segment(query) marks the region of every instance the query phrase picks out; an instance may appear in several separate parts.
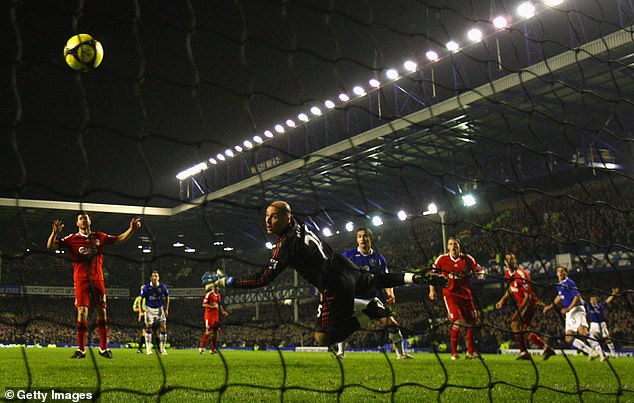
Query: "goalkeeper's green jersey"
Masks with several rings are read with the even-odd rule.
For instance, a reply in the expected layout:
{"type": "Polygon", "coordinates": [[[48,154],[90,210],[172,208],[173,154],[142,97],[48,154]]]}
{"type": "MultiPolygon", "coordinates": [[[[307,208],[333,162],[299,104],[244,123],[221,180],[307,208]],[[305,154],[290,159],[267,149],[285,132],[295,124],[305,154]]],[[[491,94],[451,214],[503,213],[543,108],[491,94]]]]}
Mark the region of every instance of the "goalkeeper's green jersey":
{"type": "Polygon", "coordinates": [[[143,298],[140,295],[136,297],[133,303],[133,310],[134,312],[138,312],[139,308],[143,308],[140,310],[145,311],[146,304],[145,303],[145,299],[143,298]]]}

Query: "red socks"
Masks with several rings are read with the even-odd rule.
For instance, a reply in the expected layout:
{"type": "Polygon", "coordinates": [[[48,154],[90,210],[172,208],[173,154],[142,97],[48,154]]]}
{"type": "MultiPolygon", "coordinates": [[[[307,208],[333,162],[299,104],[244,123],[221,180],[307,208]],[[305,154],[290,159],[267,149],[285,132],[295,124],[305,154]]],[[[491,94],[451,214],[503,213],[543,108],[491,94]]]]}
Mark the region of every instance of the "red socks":
{"type": "Polygon", "coordinates": [[[205,333],[204,333],[202,337],[202,339],[199,348],[204,349],[209,336],[209,334],[205,333]]]}
{"type": "Polygon", "coordinates": [[[460,330],[459,328],[451,327],[450,332],[450,337],[451,351],[452,355],[457,355],[458,353],[457,348],[460,335],[460,330]]]}
{"type": "Polygon", "coordinates": [[[467,328],[466,333],[466,337],[467,353],[472,356],[475,352],[475,332],[473,328],[467,328]]]}
{"type": "Polygon", "coordinates": [[[528,340],[533,344],[534,344],[539,347],[538,348],[542,349],[545,345],[546,344],[544,340],[536,334],[534,333],[530,333],[528,336],[528,340]]]}
{"type": "Polygon", "coordinates": [[[108,328],[107,324],[108,324],[107,320],[101,320],[97,319],[97,328],[99,337],[100,347],[102,351],[107,349],[108,347],[108,328]]]}
{"type": "Polygon", "coordinates": [[[86,340],[86,336],[88,328],[88,324],[87,321],[82,322],[78,321],[77,322],[77,339],[78,349],[83,352],[85,351],[86,340]]]}

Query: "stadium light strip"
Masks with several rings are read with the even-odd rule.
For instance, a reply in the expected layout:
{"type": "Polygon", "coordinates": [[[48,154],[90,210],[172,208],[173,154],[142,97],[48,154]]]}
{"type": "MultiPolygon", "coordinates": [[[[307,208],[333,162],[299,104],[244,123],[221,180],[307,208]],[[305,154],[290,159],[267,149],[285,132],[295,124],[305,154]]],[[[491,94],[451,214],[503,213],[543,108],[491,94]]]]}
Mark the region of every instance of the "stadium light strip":
{"type": "Polygon", "coordinates": [[[0,198],[0,207],[7,207],[30,208],[38,209],[57,210],[64,210],[79,211],[84,210],[92,212],[112,213],[121,214],[128,214],[142,216],[166,216],[168,217],[173,215],[173,208],[149,207],[144,206],[124,205],[75,202],[26,199],[22,199],[0,198]]]}
{"type": "MultiPolygon", "coordinates": [[[[533,2],[529,1],[523,1],[516,7],[516,11],[523,21],[533,18],[538,12],[533,2]]],[[[494,31],[487,36],[494,35],[504,30],[508,30],[511,26],[511,18],[499,15],[489,22],[494,26],[494,31]]],[[[182,181],[198,174],[207,169],[207,163],[203,162],[180,172],[175,176],[178,180],[182,181]]],[[[370,82],[371,91],[366,91],[360,86],[355,86],[352,91],[359,99],[379,89],[382,85],[378,80],[372,79],[370,82]]],[[[475,27],[468,30],[467,35],[472,45],[480,42],[485,39],[484,34],[479,28],[475,27]]],[[[407,59],[403,66],[407,75],[420,71],[423,66],[419,66],[416,62],[407,59]]],[[[402,77],[395,68],[386,69],[384,73],[391,82],[397,81],[402,77]]],[[[450,40],[444,49],[451,54],[459,52],[462,48],[456,41],[450,40]]],[[[565,0],[543,0],[539,2],[544,6],[543,11],[562,4],[565,0]]],[[[436,51],[429,49],[425,55],[429,62],[433,64],[437,62],[441,59],[436,51]]],[[[322,116],[322,111],[316,105],[309,109],[315,118],[322,116]]],[[[298,116],[302,116],[299,120],[303,123],[307,123],[310,119],[307,114],[301,112],[298,116]]],[[[350,98],[345,94],[340,94],[339,99],[344,103],[350,102],[350,98]],[[346,97],[342,99],[342,95],[346,97]]],[[[286,122],[288,127],[292,129],[299,126],[289,118],[286,122]]],[[[275,126],[275,131],[280,134],[285,132],[283,125],[279,124],[275,126]]],[[[332,101],[328,100],[324,102],[328,109],[333,109],[335,106],[332,101]]],[[[216,165],[216,161],[211,158],[209,160],[212,164],[216,165]]],[[[233,158],[233,154],[230,155],[225,152],[228,158],[233,158]]],[[[217,158],[222,161],[227,160],[224,158],[217,158]]],[[[268,138],[272,138],[272,135],[267,135],[268,138]]],[[[255,143],[261,144],[262,140],[255,143]]],[[[253,139],[257,137],[262,138],[256,135],[253,139]]]]}

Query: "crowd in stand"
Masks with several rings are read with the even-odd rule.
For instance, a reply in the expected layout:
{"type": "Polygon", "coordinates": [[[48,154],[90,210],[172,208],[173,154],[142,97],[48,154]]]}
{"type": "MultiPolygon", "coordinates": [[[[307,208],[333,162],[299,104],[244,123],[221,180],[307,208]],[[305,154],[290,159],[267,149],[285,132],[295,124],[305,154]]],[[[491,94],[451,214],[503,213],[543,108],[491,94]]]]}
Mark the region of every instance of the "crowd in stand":
{"type": "MultiPolygon", "coordinates": [[[[230,306],[226,308],[232,314],[222,322],[222,344],[238,347],[274,347],[314,345],[312,338],[313,319],[316,301],[307,301],[299,305],[299,323],[293,323],[293,307],[280,302],[259,303],[257,313],[254,305],[230,306]]],[[[73,344],[75,340],[75,324],[71,321],[72,299],[68,298],[14,296],[1,298],[2,314],[0,318],[0,343],[11,344],[73,344]]],[[[439,302],[431,302],[425,298],[425,289],[417,287],[396,291],[399,302],[395,311],[406,338],[416,336],[412,346],[427,348],[448,339],[448,327],[444,306],[439,302]]],[[[495,352],[502,343],[512,340],[510,321],[513,307],[510,303],[501,310],[490,309],[502,291],[488,291],[483,287],[474,287],[482,314],[482,326],[479,332],[479,341],[482,351],[495,352]]],[[[169,341],[173,347],[184,348],[196,347],[204,330],[203,326],[201,300],[191,299],[174,299],[168,321],[169,341]]],[[[109,300],[111,344],[125,344],[136,341],[141,326],[131,308],[132,300],[127,298],[109,300]]],[[[608,309],[608,321],[612,336],[617,346],[634,345],[634,323],[629,296],[615,299],[608,309]]],[[[544,315],[538,312],[533,328],[551,340],[554,346],[563,336],[563,318],[556,314],[544,315]]],[[[348,341],[352,347],[378,347],[385,344],[386,339],[381,329],[372,326],[367,330],[354,333],[348,341]]],[[[91,336],[97,337],[94,328],[91,336]]]]}
{"type": "MultiPolygon", "coordinates": [[[[634,243],[634,201],[622,194],[604,191],[600,181],[564,190],[558,195],[525,197],[504,202],[472,214],[468,219],[456,212],[446,222],[446,230],[461,237],[468,253],[489,269],[487,284],[499,283],[497,288],[476,287],[475,294],[482,316],[481,343],[485,346],[497,346],[511,338],[508,322],[512,306],[508,305],[501,311],[488,309],[502,294],[503,281],[498,272],[501,268],[500,255],[509,250],[519,256],[520,262],[553,260],[557,253],[570,253],[574,256],[620,251],[631,257],[634,243]]],[[[200,287],[200,276],[204,271],[216,269],[217,263],[170,256],[141,263],[111,254],[104,271],[108,288],[128,288],[132,294],[129,299],[110,299],[108,303],[110,322],[110,339],[112,343],[126,343],[137,339],[140,327],[132,313],[131,304],[144,273],[157,269],[168,287],[200,287]]],[[[293,323],[293,308],[279,302],[259,303],[257,315],[252,305],[226,307],[232,314],[225,320],[222,336],[224,342],[235,346],[274,345],[312,345],[312,330],[316,299],[300,304],[299,323],[293,323]]],[[[0,343],[74,343],[76,325],[66,320],[73,317],[71,297],[0,296],[0,343]]],[[[421,216],[406,225],[399,223],[385,224],[388,230],[375,230],[376,246],[387,258],[390,269],[397,271],[428,266],[443,249],[442,228],[437,219],[421,216]]],[[[18,259],[2,259],[1,284],[61,286],[72,287],[72,268],[66,256],[41,251],[28,254],[18,259]]],[[[448,326],[443,322],[446,314],[441,302],[430,303],[423,289],[398,291],[397,317],[407,335],[423,335],[415,342],[423,347],[447,337],[448,326]]],[[[203,333],[201,300],[203,289],[199,299],[175,299],[168,320],[169,340],[174,347],[195,347],[203,333]]],[[[603,272],[593,270],[586,259],[578,259],[570,274],[585,291],[606,292],[613,287],[632,286],[622,282],[630,280],[634,261],[616,262],[606,257],[603,272]]],[[[631,295],[626,294],[611,305],[608,311],[610,328],[617,345],[634,344],[631,295]]],[[[533,320],[539,332],[552,337],[561,337],[563,325],[562,318],[552,313],[533,320]]],[[[357,332],[349,342],[357,347],[381,345],[385,339],[379,330],[357,332]]],[[[543,285],[537,292],[544,301],[550,302],[554,296],[554,273],[546,272],[538,281],[543,285]]],[[[330,241],[331,245],[343,245],[342,250],[354,246],[354,235],[342,234],[330,241]]],[[[233,274],[253,272],[253,265],[227,261],[233,274]]],[[[275,281],[274,287],[293,286],[293,276],[290,270],[275,281]]],[[[631,194],[634,189],[627,183],[622,183],[622,192],[631,194]]],[[[263,261],[260,250],[252,260],[263,261]]],[[[240,257],[248,262],[250,254],[240,257]]]]}

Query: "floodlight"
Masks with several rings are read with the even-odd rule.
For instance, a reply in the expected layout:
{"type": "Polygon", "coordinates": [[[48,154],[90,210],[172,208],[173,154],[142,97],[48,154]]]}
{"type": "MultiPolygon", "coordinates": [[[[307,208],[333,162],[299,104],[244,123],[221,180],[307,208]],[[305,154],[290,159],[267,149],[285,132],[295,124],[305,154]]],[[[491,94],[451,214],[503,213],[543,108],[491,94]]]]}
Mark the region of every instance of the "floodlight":
{"type": "Polygon", "coordinates": [[[403,65],[404,67],[407,71],[412,72],[416,70],[417,68],[417,63],[413,62],[415,61],[408,60],[406,61],[405,61],[403,65]]]}
{"type": "Polygon", "coordinates": [[[451,52],[457,52],[460,48],[459,44],[456,42],[452,40],[452,41],[447,42],[446,45],[447,50],[451,52]]]}
{"type": "Polygon", "coordinates": [[[534,5],[530,2],[527,1],[520,4],[517,8],[517,13],[520,17],[528,19],[529,18],[533,17],[535,13],[535,9],[534,5]]]}
{"type": "Polygon", "coordinates": [[[481,30],[477,28],[472,28],[474,29],[469,30],[467,34],[467,36],[471,41],[475,42],[479,42],[483,39],[482,38],[483,35],[481,30]]]}
{"type": "Polygon", "coordinates": [[[400,210],[397,214],[399,220],[404,221],[407,219],[407,214],[404,210],[400,210]]]}
{"type": "Polygon", "coordinates": [[[438,209],[436,204],[432,202],[428,205],[427,210],[423,212],[423,215],[437,214],[438,213],[438,209]]]}
{"type": "Polygon", "coordinates": [[[476,204],[477,202],[474,196],[470,194],[466,194],[462,196],[462,198],[464,206],[469,207],[470,207],[476,204]]]}
{"type": "Polygon", "coordinates": [[[360,86],[355,86],[353,89],[353,93],[357,95],[358,96],[362,96],[366,95],[366,93],[364,89],[360,86]]]}
{"type": "Polygon", "coordinates": [[[433,50],[428,50],[426,53],[426,55],[427,59],[433,62],[437,61],[439,57],[439,55],[433,50]]]}
{"type": "Polygon", "coordinates": [[[391,80],[395,80],[399,78],[399,75],[397,70],[395,69],[388,69],[385,74],[386,74],[386,77],[391,80]]]}

